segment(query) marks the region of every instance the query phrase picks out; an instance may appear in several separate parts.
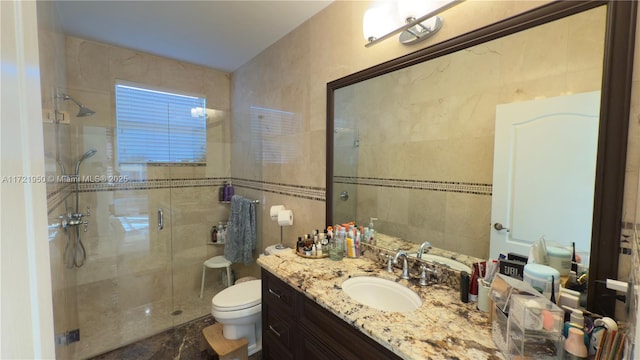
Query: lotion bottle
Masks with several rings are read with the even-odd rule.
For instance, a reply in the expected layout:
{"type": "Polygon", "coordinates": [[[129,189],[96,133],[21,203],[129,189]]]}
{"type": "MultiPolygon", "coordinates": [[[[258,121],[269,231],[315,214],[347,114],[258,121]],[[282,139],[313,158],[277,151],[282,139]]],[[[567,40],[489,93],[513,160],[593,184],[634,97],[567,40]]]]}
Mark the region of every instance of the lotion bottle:
{"type": "Polygon", "coordinates": [[[588,350],[584,342],[584,338],[585,334],[582,330],[575,327],[571,327],[568,331],[568,337],[565,341],[564,346],[565,354],[564,359],[572,360],[577,359],[588,359],[588,350]]]}

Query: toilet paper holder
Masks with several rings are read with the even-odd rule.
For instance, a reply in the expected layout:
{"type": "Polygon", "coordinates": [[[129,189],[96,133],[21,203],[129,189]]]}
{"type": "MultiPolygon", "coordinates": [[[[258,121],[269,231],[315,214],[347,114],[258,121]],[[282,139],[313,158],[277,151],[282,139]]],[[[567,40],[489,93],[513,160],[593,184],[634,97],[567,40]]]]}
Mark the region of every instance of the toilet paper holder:
{"type": "Polygon", "coordinates": [[[293,225],[293,213],[291,210],[287,210],[283,205],[275,205],[270,207],[270,215],[271,219],[277,221],[280,227],[280,243],[276,245],[276,249],[283,249],[286,247],[282,244],[283,242],[283,226],[289,226],[293,225]]]}

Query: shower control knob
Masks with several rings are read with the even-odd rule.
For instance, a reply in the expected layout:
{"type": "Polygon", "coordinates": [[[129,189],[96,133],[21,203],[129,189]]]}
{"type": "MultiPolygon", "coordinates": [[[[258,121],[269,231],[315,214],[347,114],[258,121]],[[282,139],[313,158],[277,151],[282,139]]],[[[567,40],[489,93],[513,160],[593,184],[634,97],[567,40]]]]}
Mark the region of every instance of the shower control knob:
{"type": "Polygon", "coordinates": [[[89,224],[88,220],[83,221],[82,223],[84,226],[83,231],[86,232],[88,231],[88,222],[89,224]]]}
{"type": "Polygon", "coordinates": [[[87,206],[87,210],[85,215],[83,215],[87,217],[92,215],[91,214],[90,206],[87,206]]]}
{"type": "Polygon", "coordinates": [[[66,230],[69,225],[68,221],[68,217],[65,215],[60,215],[59,218],[61,222],[60,221],[60,225],[66,232],[66,230]]]}

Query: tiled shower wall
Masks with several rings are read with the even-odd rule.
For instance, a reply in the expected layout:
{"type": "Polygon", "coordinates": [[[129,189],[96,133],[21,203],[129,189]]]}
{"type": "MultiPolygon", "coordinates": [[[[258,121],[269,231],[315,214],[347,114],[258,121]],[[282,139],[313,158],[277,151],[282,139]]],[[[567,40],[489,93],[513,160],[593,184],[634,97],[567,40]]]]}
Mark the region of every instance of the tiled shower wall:
{"type": "MultiPolygon", "coordinates": [[[[72,171],[78,158],[87,150],[95,147],[97,154],[81,163],[80,174],[86,176],[123,176],[122,181],[107,184],[87,183],[79,185],[79,210],[92,209],[87,232],[79,232],[87,253],[86,263],[75,271],[77,327],[81,334],[81,341],[69,346],[75,358],[83,358],[102,353],[209,313],[211,297],[223,288],[218,271],[209,270],[204,297],[199,299],[203,262],[208,258],[223,253],[223,246],[207,245],[211,226],[228,220],[229,205],[217,202],[218,187],[230,177],[230,77],[227,73],[131,50],[73,37],[66,37],[66,84],[64,91],[88,107],[96,111],[96,115],[80,118],[74,116],[77,109],[73,104],[63,104],[70,117],[70,124],[62,125],[69,133],[69,150],[65,160],[66,168],[72,171]],[[207,99],[207,108],[215,110],[207,120],[207,166],[121,166],[116,163],[116,124],[114,86],[118,80],[171,91],[200,95],[207,99]],[[165,229],[157,228],[157,209],[164,209],[165,229]]],[[[256,266],[233,265],[237,274],[257,273],[256,266]]]]}

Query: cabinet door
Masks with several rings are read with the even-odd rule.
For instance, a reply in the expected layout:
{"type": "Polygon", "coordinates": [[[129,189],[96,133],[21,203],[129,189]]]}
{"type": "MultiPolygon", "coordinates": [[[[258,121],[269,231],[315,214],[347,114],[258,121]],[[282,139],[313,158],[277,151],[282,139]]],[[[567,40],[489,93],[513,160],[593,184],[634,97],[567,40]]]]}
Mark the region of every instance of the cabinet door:
{"type": "MultiPolygon", "coordinates": [[[[312,300],[300,293],[298,318],[299,327],[305,331],[313,339],[318,342],[326,344],[325,348],[329,348],[338,355],[342,359],[352,359],[356,360],[363,359],[372,360],[377,359],[381,360],[400,359],[399,357],[372,339],[352,327],[344,321],[323,308],[312,300]]],[[[308,354],[305,350],[305,359],[308,354]]]]}
{"type": "Polygon", "coordinates": [[[289,349],[283,348],[281,344],[275,339],[273,334],[263,332],[263,339],[262,360],[293,360],[294,358],[293,354],[289,349]]]}
{"type": "Polygon", "coordinates": [[[302,354],[301,359],[308,360],[331,360],[344,359],[333,351],[332,351],[329,344],[323,342],[309,333],[303,330],[302,335],[301,343],[302,349],[302,354]]]}
{"type": "Polygon", "coordinates": [[[296,327],[293,308],[295,301],[295,290],[268,272],[262,269],[262,315],[263,359],[270,359],[278,360],[287,359],[294,359],[296,351],[296,342],[300,336],[296,334],[296,327]]]}

